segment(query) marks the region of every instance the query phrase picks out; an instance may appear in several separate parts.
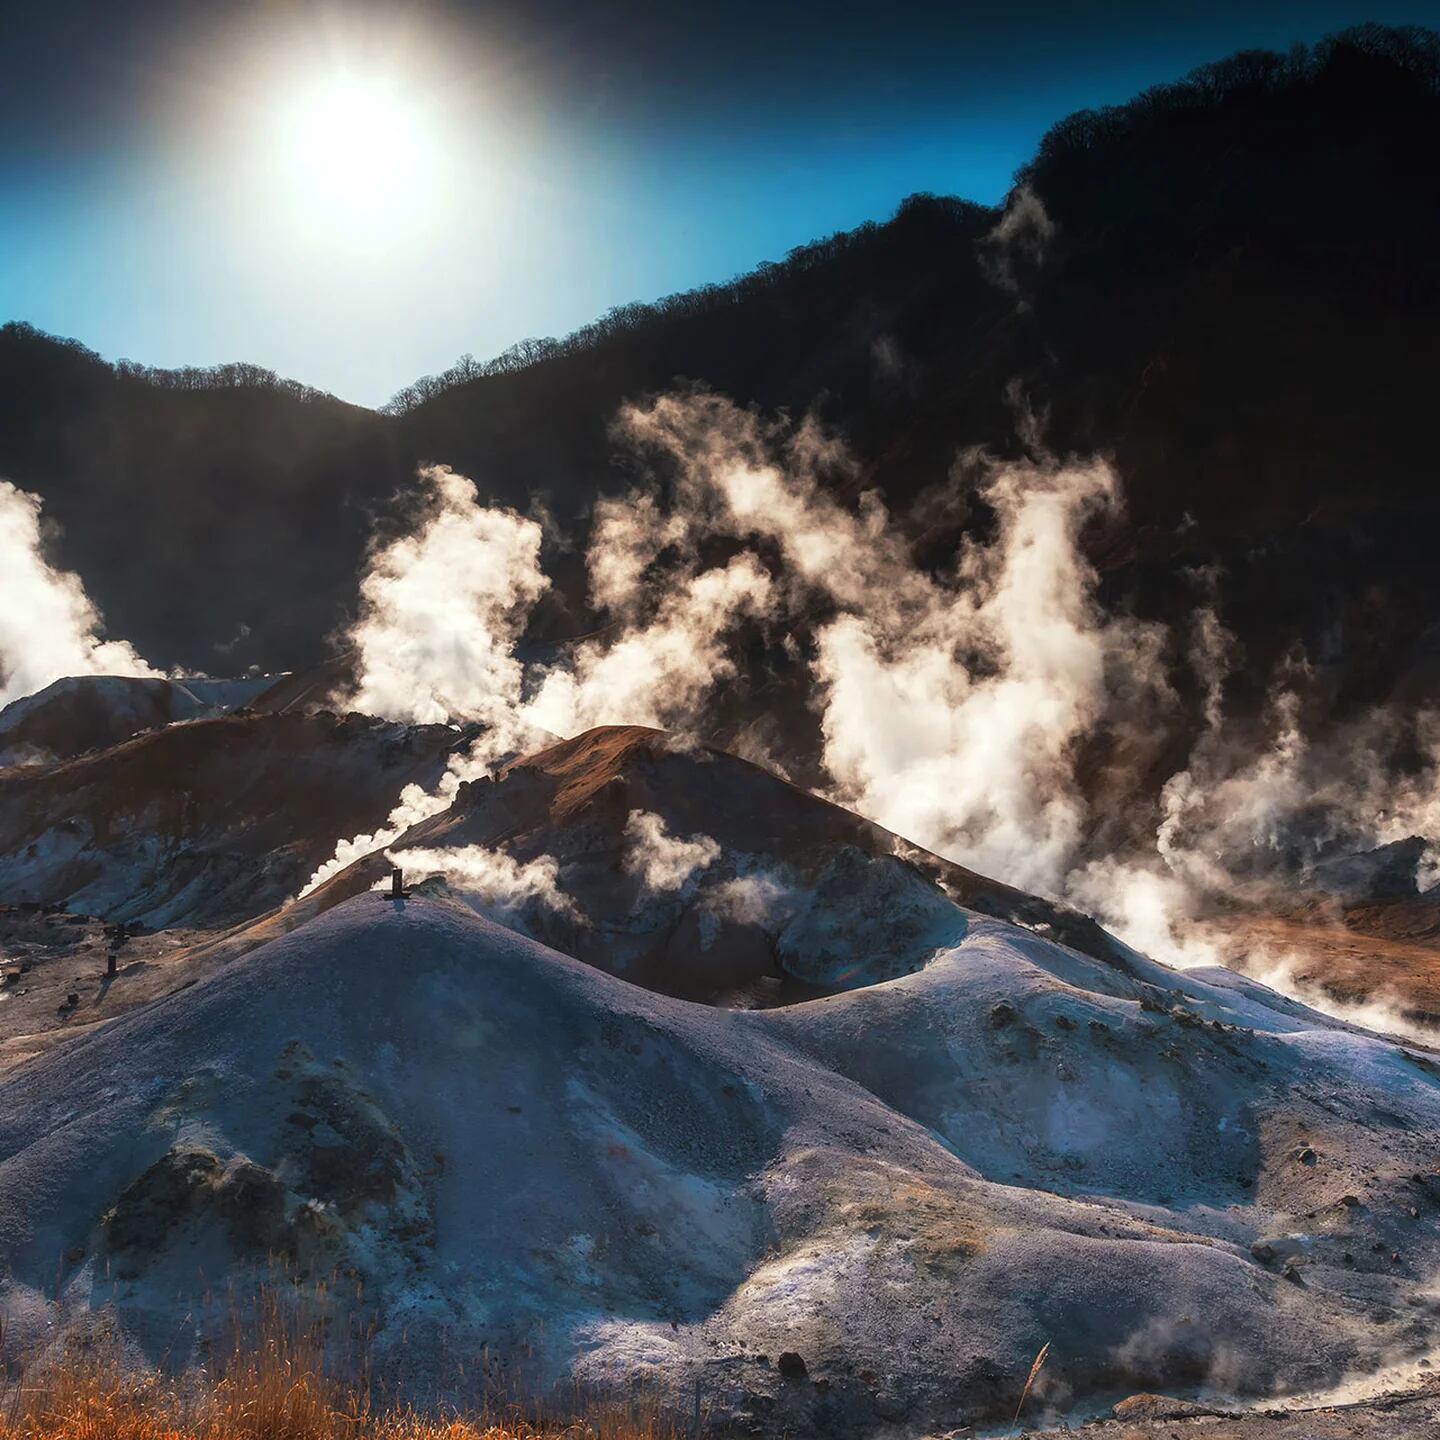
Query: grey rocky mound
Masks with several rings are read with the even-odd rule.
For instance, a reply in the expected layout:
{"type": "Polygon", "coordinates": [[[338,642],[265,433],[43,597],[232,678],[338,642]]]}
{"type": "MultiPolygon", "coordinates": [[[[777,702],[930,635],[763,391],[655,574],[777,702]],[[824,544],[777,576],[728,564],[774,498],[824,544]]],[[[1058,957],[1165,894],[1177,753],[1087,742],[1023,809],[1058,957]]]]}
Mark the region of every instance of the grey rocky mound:
{"type": "Polygon", "coordinates": [[[779,1010],[740,1012],[667,998],[570,959],[425,889],[404,899],[361,894],[182,992],[30,1061],[0,1083],[0,1254],[6,1347],[19,1354],[91,1324],[98,1311],[151,1358],[186,1359],[266,1265],[363,1281],[379,1363],[417,1390],[463,1388],[458,1358],[489,1352],[535,1387],[648,1389],[688,1412],[698,1388],[714,1425],[858,1436],[891,1425],[938,1430],[1010,1415],[1040,1345],[1053,1347],[1031,1402],[1037,1415],[1145,1390],[1244,1396],[1315,1387],[1435,1343],[1440,1070],[1425,1054],[1346,1028],[1222,973],[1184,976],[1138,960],[1124,968],[959,907],[949,942],[915,973],[779,1010]]]}

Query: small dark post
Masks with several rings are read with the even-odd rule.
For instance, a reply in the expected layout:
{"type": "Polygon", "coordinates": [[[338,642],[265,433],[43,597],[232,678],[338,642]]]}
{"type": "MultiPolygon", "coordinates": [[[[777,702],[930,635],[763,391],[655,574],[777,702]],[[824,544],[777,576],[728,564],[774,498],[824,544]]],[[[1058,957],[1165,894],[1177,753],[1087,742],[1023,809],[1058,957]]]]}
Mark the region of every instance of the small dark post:
{"type": "Polygon", "coordinates": [[[109,939],[106,973],[107,977],[115,977],[118,973],[118,953],[122,947],[126,945],[130,937],[130,931],[127,923],[121,922],[106,927],[105,932],[109,939]]]}
{"type": "Polygon", "coordinates": [[[403,881],[403,872],[397,868],[392,870],[391,881],[391,899],[405,899],[405,891],[403,881]]]}

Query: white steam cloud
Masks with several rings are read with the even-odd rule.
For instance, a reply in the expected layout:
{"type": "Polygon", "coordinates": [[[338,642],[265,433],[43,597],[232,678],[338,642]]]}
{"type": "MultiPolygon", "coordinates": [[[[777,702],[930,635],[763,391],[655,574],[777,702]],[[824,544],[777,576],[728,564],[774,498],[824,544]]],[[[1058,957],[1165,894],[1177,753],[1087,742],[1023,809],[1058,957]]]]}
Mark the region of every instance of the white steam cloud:
{"type": "Polygon", "coordinates": [[[979,258],[982,271],[992,283],[1016,296],[1021,297],[1022,287],[1016,273],[1018,260],[1039,267],[1043,262],[1057,229],[1039,195],[1029,185],[1020,185],[1011,192],[999,221],[980,243],[979,258]]]}
{"type": "MultiPolygon", "coordinates": [[[[495,919],[514,926],[538,909],[561,915],[575,916],[574,902],[558,888],[558,861],[546,855],[522,864],[506,851],[476,846],[409,849],[386,853],[386,858],[401,871],[407,883],[438,874],[443,876],[448,886],[495,919]]],[[[386,883],[383,879],[375,888],[382,889],[386,883]]]]}
{"type": "MultiPolygon", "coordinates": [[[[1215,890],[1236,880],[1262,882],[1274,870],[1305,875],[1328,853],[1363,850],[1413,836],[1440,837],[1440,712],[1424,709],[1412,716],[1379,707],[1318,741],[1306,737],[1301,721],[1302,697],[1295,689],[1281,684],[1270,693],[1264,736],[1258,745],[1217,722],[1201,737],[1186,769],[1166,783],[1157,847],[1174,870],[1186,872],[1195,885],[1215,890]],[[1406,771],[1390,758],[1405,743],[1419,755],[1418,763],[1406,771]],[[1206,857],[1225,857],[1220,866],[1206,857]]],[[[1419,875],[1421,885],[1433,882],[1437,856],[1432,846],[1419,875]]]]}
{"type": "Polygon", "coordinates": [[[521,697],[522,669],[512,652],[532,605],[549,586],[539,566],[541,525],[507,510],[481,507],[473,482],[441,465],[421,470],[431,509],[417,531],[377,550],[361,583],[362,617],[350,633],[358,654],[356,688],[342,702],[352,709],[418,723],[464,718],[495,723],[513,712],[521,697]]]}
{"type": "Polygon", "coordinates": [[[435,790],[409,784],[379,830],[339,840],[333,856],[316,870],[296,898],[303,898],[358,859],[392,845],[411,827],[448,808],[462,783],[484,777],[505,754],[554,738],[528,724],[521,713],[523,668],[513,653],[531,607],[549,586],[539,566],[542,527],[510,510],[481,507],[474,482],[442,465],[420,471],[429,508],[417,530],[374,551],[360,586],[363,613],[349,634],[358,656],[355,687],[334,702],[350,709],[414,723],[440,723],[461,719],[482,721],[488,727],[466,753],[454,755],[435,790]]]}
{"type": "Polygon", "coordinates": [[[660,815],[634,809],[629,815],[624,833],[627,843],[624,865],[626,872],[639,876],[646,889],[652,893],[682,891],[693,877],[713,864],[720,856],[720,847],[714,839],[704,834],[697,834],[687,839],[671,835],[660,815]]]}
{"type": "Polygon", "coordinates": [[[681,578],[644,618],[637,616],[610,637],[580,643],[569,665],[558,665],[545,672],[533,696],[515,711],[521,730],[571,736],[598,725],[621,723],[687,728],[695,723],[717,682],[736,673],[725,635],[743,620],[765,616],[772,604],[772,580],[752,555],[740,555],[726,565],[681,578]]]}
{"type": "MultiPolygon", "coordinates": [[[[994,515],[992,539],[966,543],[946,572],[922,569],[876,495],[841,501],[859,478],[852,456],[813,422],[768,421],[715,395],[693,392],[623,409],[615,433],[657,463],[667,483],[598,504],[587,559],[591,600],[612,622],[550,664],[525,669],[514,655],[529,609],[544,591],[539,526],[508,511],[484,509],[471,482],[442,469],[426,472],[433,506],[416,534],[376,553],[362,587],[365,610],[354,637],[362,662],[353,703],[399,719],[481,720],[488,729],[431,796],[414,788],[378,834],[348,842],[316,881],[448,804],[460,782],[486,773],[501,756],[608,722],[703,730],[718,685],[736,674],[742,644],[782,642],[791,662],[809,666],[832,797],[947,858],[1088,910],[1142,951],[1177,964],[1210,964],[1221,957],[1201,923],[1216,898],[1261,897],[1277,877],[1304,880],[1325,857],[1413,835],[1440,836],[1440,715],[1375,713],[1320,743],[1302,725],[1303,662],[1280,674],[1261,728],[1227,719],[1224,693],[1238,648],[1220,619],[1221,575],[1194,571],[1200,599],[1187,635],[1104,610],[1080,541],[1087,526],[1112,524],[1121,503],[1116,475],[1103,460],[1060,461],[1039,444],[1040,421],[1019,415],[1032,458],[1007,463],[969,454],[955,477],[994,515]],[[1163,786],[1149,839],[1126,810],[1124,786],[1156,759],[1181,711],[1173,674],[1177,649],[1194,683],[1202,729],[1186,764],[1163,786]],[[1408,746],[1408,767],[1384,758],[1408,746]]],[[[677,840],[655,815],[631,815],[632,864],[652,890],[678,889],[709,862],[703,836],[677,840]]],[[[1010,240],[1043,249],[1049,221],[1021,195],[1010,240]]],[[[1422,881],[1440,869],[1432,849],[1422,881]]]]}
{"type": "Polygon", "coordinates": [[[1144,664],[1156,647],[1143,626],[1102,620],[1090,599],[1094,580],[1075,543],[1079,528],[1095,509],[1114,503],[1114,477],[1104,465],[1074,467],[1029,464],[999,468],[985,493],[1001,520],[995,546],[967,551],[953,586],[934,586],[914,612],[891,615],[869,606],[822,629],[815,669],[824,699],[825,761],[842,800],[907,838],[1027,888],[1057,892],[1083,839],[1084,804],[1075,782],[1073,755],[1078,740],[1095,726],[1116,694],[1116,667],[1144,664]]]}
{"type": "MultiPolygon", "coordinates": [[[[804,903],[804,896],[788,878],[763,868],[744,871],[712,888],[704,898],[704,911],[708,916],[767,929],[777,934],[787,925],[804,903]]],[[[705,934],[702,916],[702,939],[705,934]]]]}
{"type": "Polygon", "coordinates": [[[60,678],[89,675],[152,677],[160,675],[126,641],[100,639],[101,617],[76,574],[53,569],[44,558],[40,500],[5,480],[0,480],[0,641],[0,706],[32,693],[60,678]]]}
{"type": "Polygon", "coordinates": [[[549,586],[539,564],[541,527],[511,511],[480,506],[474,482],[438,466],[420,474],[430,491],[430,512],[417,531],[377,550],[361,583],[362,617],[349,634],[359,657],[357,685],[338,704],[411,722],[479,721],[488,727],[476,757],[490,759],[609,722],[685,727],[699,711],[715,683],[735,672],[724,638],[734,626],[772,610],[772,577],[753,555],[740,554],[727,563],[674,576],[657,597],[639,582],[668,537],[682,538],[687,528],[642,497],[632,506],[601,503],[589,557],[592,594],[621,620],[602,636],[578,642],[563,662],[525,672],[514,652],[532,605],[549,586]]]}
{"type": "MultiPolygon", "coordinates": [[[[835,783],[835,798],[929,848],[1029,887],[1058,893],[1083,838],[1085,809],[1074,775],[1074,746],[1104,715],[1124,709],[1133,721],[1169,694],[1157,661],[1164,637],[1153,627],[1102,617],[1092,599],[1094,579],[1075,542],[1088,517],[1116,503],[1116,478],[1103,463],[1061,465],[1050,458],[990,467],[981,493],[998,514],[997,542],[966,549],[954,574],[939,580],[919,570],[876,496],[847,509],[823,485],[827,475],[853,475],[851,459],[809,421],[788,432],[713,396],[669,397],[621,416],[628,435],[669,455],[679,468],[677,506],[688,542],[715,534],[758,544],[780,558],[774,594],[790,615],[819,600],[839,614],[818,629],[812,667],[823,712],[824,762],[835,783]]],[[[647,504],[632,511],[633,528],[649,527],[651,546],[628,536],[631,552],[679,544],[675,519],[647,504]]]]}
{"type": "Polygon", "coordinates": [[[473,761],[467,756],[452,756],[443,777],[433,791],[427,791],[417,783],[407,785],[383,825],[373,833],[363,833],[337,842],[334,854],[317,868],[296,898],[301,900],[359,859],[394,844],[410,828],[448,808],[464,780],[482,777],[489,769],[484,761],[473,761]]]}

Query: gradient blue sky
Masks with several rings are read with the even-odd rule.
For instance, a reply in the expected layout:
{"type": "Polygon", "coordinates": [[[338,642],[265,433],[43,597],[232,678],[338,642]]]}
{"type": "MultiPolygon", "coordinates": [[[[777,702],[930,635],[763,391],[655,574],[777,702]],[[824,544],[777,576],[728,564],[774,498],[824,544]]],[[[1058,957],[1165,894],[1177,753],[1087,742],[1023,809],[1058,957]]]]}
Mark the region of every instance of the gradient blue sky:
{"type": "Polygon", "coordinates": [[[1116,101],[1242,47],[1285,48],[1363,20],[1440,25],[1440,3],[1251,3],[1062,5],[786,4],[533,3],[347,3],[343,0],[91,2],[8,7],[0,113],[0,316],[78,339],[107,356],[166,366],[248,359],[366,405],[467,352],[486,357],[527,335],[563,334],[614,305],[726,278],[815,237],[891,214],[905,194],[927,189],[994,203],[1050,123],[1079,108],[1116,101]],[[337,68],[390,85],[415,136],[362,184],[333,196],[327,177],[297,169],[294,99],[337,68]]]}

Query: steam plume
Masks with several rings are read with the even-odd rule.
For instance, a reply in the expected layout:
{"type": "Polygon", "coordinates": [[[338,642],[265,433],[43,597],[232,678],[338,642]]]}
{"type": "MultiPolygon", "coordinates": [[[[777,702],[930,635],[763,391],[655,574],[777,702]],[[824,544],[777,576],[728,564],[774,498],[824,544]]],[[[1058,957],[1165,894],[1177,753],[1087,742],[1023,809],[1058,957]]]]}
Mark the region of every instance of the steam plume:
{"type": "Polygon", "coordinates": [[[452,889],[464,895],[486,913],[508,925],[522,919],[537,907],[556,914],[575,915],[574,903],[558,887],[558,863],[553,857],[543,856],[522,864],[504,850],[491,850],[478,846],[388,851],[386,858],[401,870],[407,882],[440,873],[452,889]]]}
{"type": "Polygon", "coordinates": [[[337,841],[334,854],[316,869],[296,898],[304,898],[357,860],[392,845],[410,828],[448,808],[463,780],[482,777],[488,768],[483,761],[471,761],[468,756],[453,756],[434,791],[427,791],[417,783],[407,785],[383,825],[373,833],[364,833],[337,841]]]}
{"type": "Polygon", "coordinates": [[[508,510],[481,507],[474,482],[442,465],[420,471],[430,507],[418,530],[375,551],[361,583],[362,615],[349,634],[358,656],[356,685],[335,703],[392,719],[423,723],[478,719],[488,727],[468,751],[453,756],[434,791],[410,784],[379,830],[338,841],[334,855],[316,870],[297,898],[302,898],[359,858],[393,844],[411,827],[448,807],[462,782],[483,778],[502,755],[549,738],[521,715],[523,668],[513,652],[531,607],[549,585],[539,566],[541,526],[508,510]]]}
{"type": "MultiPolygon", "coordinates": [[[[858,477],[853,457],[814,422],[768,421],[713,394],[689,393],[623,409],[615,432],[668,477],[598,506],[587,558],[591,599],[613,622],[552,663],[524,671],[513,653],[529,608],[544,590],[538,526],[507,511],[483,510],[471,483],[442,469],[426,473],[435,504],[417,535],[377,553],[362,588],[366,609],[355,638],[363,663],[354,702],[400,718],[483,719],[488,729],[431,795],[409,792],[379,834],[347,842],[327,873],[447,804],[461,780],[485,773],[502,754],[610,721],[702,730],[716,685],[736,672],[739,635],[784,633],[788,655],[810,667],[833,797],[950,859],[1085,908],[1143,951],[1178,964],[1214,964],[1219,954],[1200,924],[1216,897],[1264,895],[1267,884],[1303,880],[1325,855],[1415,834],[1440,835],[1440,717],[1377,711],[1323,740],[1305,732],[1303,657],[1278,675],[1261,729],[1227,718],[1225,690],[1239,648],[1223,624],[1220,572],[1195,571],[1201,602],[1185,636],[1102,609],[1080,541],[1087,525],[1112,521],[1121,504],[1117,476],[1102,459],[1060,461],[1040,444],[1043,421],[1016,403],[1032,459],[1003,463],[972,453],[956,476],[996,518],[992,540],[965,544],[948,572],[921,569],[877,496],[837,499],[858,477]],[[1181,713],[1171,674],[1177,652],[1199,689],[1199,737],[1186,763],[1162,786],[1152,835],[1115,821],[1125,793],[1110,782],[1143,773],[1181,713]],[[1095,740],[1104,738],[1110,770],[1096,773],[1095,740]],[[1405,747],[1419,760],[1401,767],[1382,758],[1405,747]]],[[[696,869],[654,858],[675,843],[657,817],[632,817],[639,869],[656,888],[685,884],[696,869]]],[[[1037,245],[1050,232],[1029,213],[1037,245]]]]}
{"type": "Polygon", "coordinates": [[[96,675],[155,677],[159,674],[126,641],[100,639],[101,617],[76,574],[53,569],[44,558],[39,499],[0,479],[0,575],[3,579],[3,604],[0,608],[0,706],[32,693],[62,677],[96,675]]]}
{"type": "Polygon", "coordinates": [[[742,619],[768,614],[772,597],[772,579],[754,557],[741,554],[725,566],[709,569],[679,581],[648,618],[631,622],[612,638],[581,643],[569,664],[549,668],[532,698],[516,711],[522,729],[569,736],[603,723],[626,723],[686,728],[695,722],[715,683],[736,671],[725,643],[726,633],[742,619]]]}
{"type": "Polygon", "coordinates": [[[1017,261],[1024,261],[1037,267],[1043,263],[1056,229],[1039,195],[1028,185],[1020,185],[1009,194],[1000,221],[980,242],[979,257],[982,271],[992,283],[1020,298],[1022,287],[1017,275],[1017,261]]]}
{"type": "Polygon", "coordinates": [[[683,890],[694,876],[714,863],[720,857],[720,846],[710,837],[701,833],[686,839],[671,835],[660,815],[633,809],[629,814],[625,831],[628,848],[624,862],[626,871],[640,876],[647,890],[655,894],[683,890]]]}
{"type": "Polygon", "coordinates": [[[532,605],[549,585],[539,566],[541,526],[510,511],[480,507],[474,482],[440,465],[419,472],[429,492],[430,512],[415,534],[404,536],[375,553],[361,585],[362,618],[350,633],[359,655],[357,688],[343,701],[349,708],[419,723],[476,718],[493,724],[512,713],[520,700],[522,670],[512,651],[532,605]]]}
{"type": "Polygon", "coordinates": [[[918,613],[888,626],[871,606],[820,631],[815,669],[824,701],[825,761],[843,801],[926,847],[1029,888],[1057,893],[1083,838],[1085,809],[1074,779],[1075,743],[1100,721],[1115,692],[1110,672],[1117,665],[1146,661],[1154,647],[1143,628],[1101,619],[1091,600],[1093,577],[1076,548],[1076,533],[1091,512],[1114,502],[1114,477],[1105,465],[1062,467],[1031,464],[999,469],[985,492],[1002,522],[996,546],[966,553],[955,589],[935,589],[918,613]]]}

